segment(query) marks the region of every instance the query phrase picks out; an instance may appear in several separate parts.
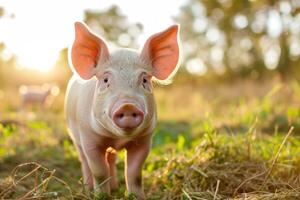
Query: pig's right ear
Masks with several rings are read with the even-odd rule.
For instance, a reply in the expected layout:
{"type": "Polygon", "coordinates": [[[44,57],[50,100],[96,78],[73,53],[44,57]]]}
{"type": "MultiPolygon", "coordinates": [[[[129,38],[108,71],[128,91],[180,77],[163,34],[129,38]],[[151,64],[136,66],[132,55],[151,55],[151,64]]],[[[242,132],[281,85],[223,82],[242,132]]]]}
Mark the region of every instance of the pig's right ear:
{"type": "Polygon", "coordinates": [[[75,40],[72,47],[70,56],[72,64],[74,69],[81,78],[86,80],[92,78],[96,73],[96,67],[99,62],[103,63],[107,60],[109,56],[109,52],[107,46],[104,41],[94,34],[90,32],[86,25],[77,21],[75,24],[75,40]]]}

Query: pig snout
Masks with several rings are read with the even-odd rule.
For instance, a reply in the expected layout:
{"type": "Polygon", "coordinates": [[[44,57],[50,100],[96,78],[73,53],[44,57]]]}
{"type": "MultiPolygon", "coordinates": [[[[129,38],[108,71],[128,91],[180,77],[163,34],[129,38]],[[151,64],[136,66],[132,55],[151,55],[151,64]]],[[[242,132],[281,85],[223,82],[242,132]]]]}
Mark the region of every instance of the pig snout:
{"type": "Polygon", "coordinates": [[[136,128],[143,122],[144,118],[144,112],[142,111],[132,103],[125,103],[123,104],[113,112],[112,117],[113,122],[120,128],[126,131],[128,131],[132,130],[136,128]]]}

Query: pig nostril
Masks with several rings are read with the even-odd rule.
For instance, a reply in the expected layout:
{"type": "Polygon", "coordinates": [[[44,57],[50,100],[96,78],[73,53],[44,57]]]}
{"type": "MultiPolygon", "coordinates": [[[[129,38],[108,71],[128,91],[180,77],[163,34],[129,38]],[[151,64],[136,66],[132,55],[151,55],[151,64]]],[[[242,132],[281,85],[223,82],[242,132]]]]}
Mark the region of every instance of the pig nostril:
{"type": "Polygon", "coordinates": [[[119,115],[120,118],[123,118],[124,116],[123,112],[122,114],[119,115]]]}
{"type": "Polygon", "coordinates": [[[132,115],[134,118],[138,116],[136,115],[138,114],[134,113],[132,115]]]}

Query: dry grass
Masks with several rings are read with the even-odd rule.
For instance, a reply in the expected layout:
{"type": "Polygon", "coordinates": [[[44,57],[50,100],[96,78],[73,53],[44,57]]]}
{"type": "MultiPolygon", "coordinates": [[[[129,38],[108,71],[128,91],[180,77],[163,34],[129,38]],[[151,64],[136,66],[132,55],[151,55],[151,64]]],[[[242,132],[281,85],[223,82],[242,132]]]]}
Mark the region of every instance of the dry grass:
{"type": "MultiPolygon", "coordinates": [[[[282,151],[288,138],[292,132],[293,128],[291,128],[287,135],[283,138],[282,143],[274,148],[278,148],[277,152],[269,161],[263,161],[260,159],[252,159],[248,160],[246,156],[236,155],[242,153],[233,152],[231,154],[226,143],[223,147],[214,147],[202,141],[201,145],[196,147],[190,154],[184,155],[170,156],[171,159],[166,160],[162,168],[157,168],[153,174],[148,177],[151,183],[149,196],[151,196],[155,199],[300,199],[300,184],[299,167],[278,162],[282,151]],[[223,159],[219,160],[224,154],[229,157],[223,159]],[[155,176],[154,180],[150,178],[155,176]],[[215,151],[223,151],[221,153],[215,151]],[[207,156],[208,153],[212,156],[207,156]]],[[[246,151],[246,148],[241,147],[240,151],[246,151]]]]}
{"type": "MultiPolygon", "coordinates": [[[[282,151],[288,138],[292,132],[292,127],[285,137],[284,137],[275,154],[269,161],[263,162],[252,160],[243,160],[237,161],[242,158],[237,155],[234,157],[237,152],[232,153],[232,157],[223,163],[219,156],[229,154],[227,147],[216,147],[203,139],[201,144],[192,149],[188,150],[181,154],[172,150],[168,151],[164,156],[152,155],[146,165],[145,176],[147,192],[149,199],[253,199],[300,199],[300,184],[299,169],[292,165],[283,164],[278,162],[282,151]],[[156,166],[150,170],[146,170],[151,164],[156,166]],[[221,154],[216,151],[224,151],[221,154]]],[[[6,199],[93,199],[93,194],[83,190],[82,184],[78,181],[76,186],[70,186],[67,182],[69,181],[67,177],[63,179],[58,177],[55,169],[49,169],[35,162],[19,164],[12,171],[10,175],[0,183],[0,198],[6,199]],[[55,185],[55,188],[49,187],[49,185],[55,185]]]]}

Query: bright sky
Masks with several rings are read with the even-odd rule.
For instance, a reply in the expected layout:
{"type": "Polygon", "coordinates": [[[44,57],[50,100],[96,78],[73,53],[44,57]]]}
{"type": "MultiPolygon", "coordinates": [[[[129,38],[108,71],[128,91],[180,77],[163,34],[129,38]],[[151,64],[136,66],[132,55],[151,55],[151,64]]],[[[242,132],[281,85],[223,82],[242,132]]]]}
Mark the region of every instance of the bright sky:
{"type": "Polygon", "coordinates": [[[127,15],[130,22],[141,22],[144,26],[144,32],[142,38],[138,41],[145,41],[147,37],[154,33],[161,31],[173,23],[171,17],[176,15],[179,11],[180,6],[187,0],[154,0],[150,1],[134,0],[121,1],[115,0],[78,0],[74,1],[68,0],[0,0],[0,6],[4,7],[5,11],[9,14],[14,14],[16,18],[12,19],[5,17],[0,20],[0,41],[4,42],[10,52],[17,55],[19,63],[24,67],[44,71],[50,70],[56,60],[61,49],[70,45],[73,40],[74,34],[74,27],[73,25],[75,21],[82,21],[83,15],[83,11],[88,8],[91,9],[104,9],[116,3],[120,8],[123,14],[127,15]]]}

